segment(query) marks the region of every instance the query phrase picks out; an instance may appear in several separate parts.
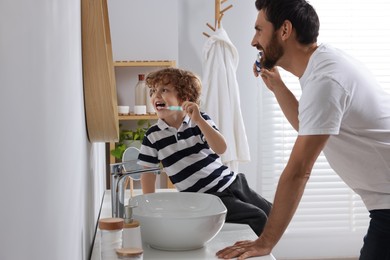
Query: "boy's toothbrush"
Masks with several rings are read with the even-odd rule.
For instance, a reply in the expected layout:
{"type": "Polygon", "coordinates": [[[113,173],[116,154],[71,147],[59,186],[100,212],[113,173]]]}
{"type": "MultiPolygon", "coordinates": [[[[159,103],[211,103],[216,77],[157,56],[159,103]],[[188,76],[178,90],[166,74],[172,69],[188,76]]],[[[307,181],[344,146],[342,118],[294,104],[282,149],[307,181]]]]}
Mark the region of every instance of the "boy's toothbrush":
{"type": "Polygon", "coordinates": [[[167,108],[168,110],[179,111],[183,111],[183,108],[180,106],[168,106],[167,108]]]}

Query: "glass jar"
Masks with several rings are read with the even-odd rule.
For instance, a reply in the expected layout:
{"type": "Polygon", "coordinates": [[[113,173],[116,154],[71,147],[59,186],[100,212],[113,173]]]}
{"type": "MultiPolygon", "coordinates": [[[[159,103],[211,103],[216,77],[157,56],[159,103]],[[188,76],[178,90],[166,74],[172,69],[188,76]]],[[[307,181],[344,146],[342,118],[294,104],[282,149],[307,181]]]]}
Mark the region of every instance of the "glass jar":
{"type": "Polygon", "coordinates": [[[100,240],[101,260],[113,260],[117,259],[116,249],[120,249],[122,245],[122,234],[124,222],[123,218],[104,218],[99,220],[99,227],[101,235],[100,240]]]}

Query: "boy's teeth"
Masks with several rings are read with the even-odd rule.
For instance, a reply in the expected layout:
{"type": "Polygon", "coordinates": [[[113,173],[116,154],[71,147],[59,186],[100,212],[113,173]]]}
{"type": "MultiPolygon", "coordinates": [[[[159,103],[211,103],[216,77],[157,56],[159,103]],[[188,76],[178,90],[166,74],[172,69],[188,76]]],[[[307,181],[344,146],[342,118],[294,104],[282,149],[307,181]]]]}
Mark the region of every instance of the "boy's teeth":
{"type": "Polygon", "coordinates": [[[156,109],[160,109],[159,110],[166,108],[166,104],[164,103],[157,102],[156,105],[156,109]]]}

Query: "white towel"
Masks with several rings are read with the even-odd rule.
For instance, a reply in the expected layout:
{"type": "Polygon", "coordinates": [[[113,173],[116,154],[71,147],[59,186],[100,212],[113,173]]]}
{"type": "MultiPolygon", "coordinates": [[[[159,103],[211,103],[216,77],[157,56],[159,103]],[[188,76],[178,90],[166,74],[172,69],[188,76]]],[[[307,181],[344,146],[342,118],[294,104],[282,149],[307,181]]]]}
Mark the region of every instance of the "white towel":
{"type": "Polygon", "coordinates": [[[236,72],[239,58],[237,50],[230,40],[225,30],[221,27],[216,33],[208,38],[203,48],[203,59],[202,63],[203,69],[201,107],[214,121],[225,138],[228,146],[227,151],[221,156],[222,162],[232,170],[238,172],[238,163],[250,161],[249,147],[244,124],[241,112],[239,88],[236,76],[236,72]]]}

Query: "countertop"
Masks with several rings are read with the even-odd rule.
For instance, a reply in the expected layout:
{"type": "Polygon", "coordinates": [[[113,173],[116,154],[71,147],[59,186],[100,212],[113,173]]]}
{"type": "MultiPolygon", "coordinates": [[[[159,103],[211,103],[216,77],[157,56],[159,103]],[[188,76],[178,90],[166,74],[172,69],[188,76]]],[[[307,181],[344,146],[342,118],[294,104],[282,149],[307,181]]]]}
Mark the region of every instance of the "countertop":
{"type": "MultiPolygon", "coordinates": [[[[168,259],[178,259],[182,260],[193,259],[219,259],[214,255],[217,251],[226,247],[240,240],[253,240],[257,238],[256,234],[252,230],[248,225],[242,224],[237,224],[225,223],[225,224],[219,233],[201,249],[186,251],[164,251],[155,249],[144,243],[143,248],[144,251],[143,256],[143,260],[168,259]]],[[[107,190],[104,195],[100,218],[104,218],[111,217],[111,191],[107,190]]],[[[101,260],[100,253],[100,230],[98,229],[97,231],[92,253],[91,260],[101,260]]],[[[249,258],[251,259],[264,260],[277,260],[271,255],[258,257],[249,258]]],[[[155,192],[170,192],[175,191],[174,189],[160,189],[155,192]]],[[[135,190],[134,195],[141,194],[140,190],[135,190]]],[[[128,192],[126,198],[129,198],[130,194],[128,192]]]]}

